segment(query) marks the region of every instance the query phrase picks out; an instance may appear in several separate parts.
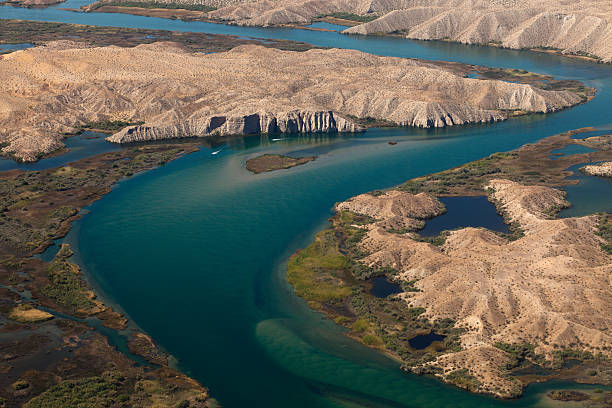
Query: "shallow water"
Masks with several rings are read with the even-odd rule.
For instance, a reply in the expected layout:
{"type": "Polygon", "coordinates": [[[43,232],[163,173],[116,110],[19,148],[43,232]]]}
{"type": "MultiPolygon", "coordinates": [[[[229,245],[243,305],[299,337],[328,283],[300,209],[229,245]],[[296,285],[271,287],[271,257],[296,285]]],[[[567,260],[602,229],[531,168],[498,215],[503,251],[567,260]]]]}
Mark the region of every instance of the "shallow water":
{"type": "Polygon", "coordinates": [[[563,218],[568,217],[582,216],[598,212],[607,212],[612,213],[612,180],[608,178],[599,177],[587,175],[578,170],[586,164],[596,164],[594,163],[582,163],[577,165],[572,166],[567,170],[575,172],[573,176],[567,178],[571,180],[577,180],[580,182],[575,185],[568,185],[563,189],[568,193],[566,198],[572,205],[570,208],[562,210],[558,216],[563,218]]]}
{"type": "Polygon", "coordinates": [[[594,150],[586,146],[575,144],[571,144],[559,149],[555,149],[551,151],[551,159],[555,160],[561,157],[567,156],[569,155],[586,153],[593,152],[594,150]]]}
{"type": "Polygon", "coordinates": [[[28,43],[17,43],[13,44],[0,44],[0,53],[4,51],[13,51],[25,49],[30,48],[34,46],[34,44],[28,43]]]}
{"type": "Polygon", "coordinates": [[[486,228],[490,230],[505,233],[510,233],[508,225],[504,223],[503,217],[498,214],[495,206],[488,200],[486,196],[477,196],[473,197],[468,196],[464,197],[439,197],[440,201],[445,205],[446,209],[445,213],[426,221],[425,226],[419,233],[423,237],[433,237],[439,235],[442,231],[468,227],[479,227],[486,228]]]}
{"type": "MultiPolygon", "coordinates": [[[[113,14],[63,12],[58,6],[45,10],[2,7],[1,17],[104,25],[198,31],[306,41],[317,45],[353,48],[384,55],[456,60],[501,67],[513,67],[580,80],[598,88],[598,96],[589,103],[555,114],[526,116],[498,124],[425,131],[412,129],[375,129],[361,135],[291,137],[274,143],[267,135],[230,140],[222,147],[208,148],[122,182],[110,194],[90,207],[91,212],[76,224],[67,240],[71,242],[94,284],[110,302],[118,305],[140,326],[178,359],[179,367],[208,386],[225,407],[263,406],[270,407],[464,407],[536,407],[547,389],[568,386],[562,383],[532,385],[522,400],[502,402],[486,397],[473,395],[427,378],[408,375],[399,370],[398,363],[345,337],[342,330],[297,299],[283,277],[288,256],[311,241],[316,231],[324,227],[334,203],[363,192],[399,184],[407,179],[455,166],[500,151],[507,151],[546,136],[581,127],[610,125],[609,108],[612,102],[612,67],[543,54],[433,42],[418,42],[395,38],[343,36],[337,33],[289,29],[261,29],[113,14]],[[254,176],[243,168],[247,158],[261,153],[316,154],[319,159],[307,165],[254,176]]],[[[594,203],[602,207],[609,203],[612,191],[606,189],[594,203]]],[[[77,7],[86,2],[70,0],[59,7],[77,7]]]]}

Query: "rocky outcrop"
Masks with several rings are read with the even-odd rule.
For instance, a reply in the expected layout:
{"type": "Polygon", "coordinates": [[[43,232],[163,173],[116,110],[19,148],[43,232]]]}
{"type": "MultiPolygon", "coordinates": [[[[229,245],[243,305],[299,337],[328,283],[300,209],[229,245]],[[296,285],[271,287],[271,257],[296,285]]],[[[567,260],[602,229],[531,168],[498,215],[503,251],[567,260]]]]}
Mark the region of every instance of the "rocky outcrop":
{"type": "Polygon", "coordinates": [[[122,143],[177,138],[188,136],[229,135],[234,135],[266,133],[310,133],[353,132],[362,131],[361,127],[352,122],[345,119],[331,111],[320,112],[300,111],[277,113],[257,113],[246,116],[215,116],[194,120],[171,126],[134,126],[126,128],[108,138],[110,142],[122,143]]]}
{"type": "Polygon", "coordinates": [[[335,0],[331,1],[321,0],[307,0],[284,2],[265,0],[225,7],[208,13],[209,18],[232,22],[240,25],[261,26],[279,25],[290,23],[309,23],[314,17],[342,12],[349,12],[362,14],[368,11],[371,3],[367,0],[335,0]]]}
{"type": "Polygon", "coordinates": [[[431,1],[409,0],[297,0],[286,2],[261,0],[252,3],[235,5],[219,9],[209,13],[209,17],[237,24],[263,26],[310,22],[316,17],[340,12],[380,16],[375,20],[343,30],[344,34],[363,34],[400,33],[411,39],[432,40],[448,40],[471,44],[496,44],[513,49],[530,48],[554,48],[570,54],[587,55],[612,63],[612,2],[605,0],[583,0],[571,2],[559,0],[437,0],[431,1]]]}
{"type": "Polygon", "coordinates": [[[594,165],[590,165],[584,166],[579,169],[587,175],[595,176],[612,178],[612,162],[604,162],[594,165]]]}
{"type": "Polygon", "coordinates": [[[403,126],[436,127],[503,120],[515,112],[552,112],[581,102],[582,98],[573,92],[544,90],[530,85],[493,80],[466,78],[454,72],[417,60],[376,56],[352,50],[328,50],[314,49],[304,52],[283,51],[259,46],[239,46],[227,52],[206,55],[187,51],[172,43],[157,43],[128,48],[114,47],[83,47],[64,42],[55,46],[32,48],[0,56],[0,143],[5,144],[2,151],[24,160],[31,160],[60,147],[63,135],[89,123],[112,120],[144,123],[123,130],[108,139],[118,143],[196,136],[284,132],[351,132],[363,130],[356,124],[359,118],[382,120],[403,126]]]}

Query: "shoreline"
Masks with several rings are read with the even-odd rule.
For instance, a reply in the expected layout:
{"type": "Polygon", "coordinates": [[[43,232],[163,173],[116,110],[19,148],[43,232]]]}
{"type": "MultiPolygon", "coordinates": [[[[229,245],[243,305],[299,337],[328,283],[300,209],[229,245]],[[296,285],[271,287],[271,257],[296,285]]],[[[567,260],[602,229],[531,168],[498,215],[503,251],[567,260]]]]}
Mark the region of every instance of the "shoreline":
{"type": "MultiPolygon", "coordinates": [[[[98,2],[94,2],[80,10],[78,9],[65,9],[65,10],[77,12],[98,12],[121,13],[135,15],[175,19],[187,21],[198,21],[226,25],[241,26],[230,21],[207,18],[204,11],[201,16],[195,17],[194,11],[182,9],[151,9],[127,6],[100,6],[92,10],[87,10],[86,8],[98,2]],[[194,18],[181,18],[177,15],[167,16],[174,12],[181,13],[187,13],[194,18]]],[[[612,64],[612,62],[603,62],[601,58],[571,53],[565,53],[561,50],[549,49],[540,47],[526,48],[517,48],[505,47],[499,44],[493,43],[466,43],[455,41],[442,39],[424,40],[409,38],[401,34],[387,33],[382,34],[365,34],[364,37],[392,37],[401,38],[413,41],[444,42],[457,44],[499,48],[503,49],[519,51],[531,51],[544,53],[601,64],[612,64]]],[[[362,24],[361,22],[332,17],[323,17],[314,19],[308,23],[290,23],[273,25],[264,27],[277,28],[290,28],[317,31],[336,31],[328,29],[308,27],[306,24],[313,24],[317,22],[323,22],[350,27],[356,26],[362,24]]],[[[361,34],[342,34],[345,35],[363,35],[361,34]]]]}
{"type": "MultiPolygon", "coordinates": [[[[86,390],[90,381],[110,381],[104,390],[92,397],[126,402],[133,398],[149,398],[137,389],[143,381],[176,389],[171,393],[164,391],[158,396],[166,407],[187,401],[193,407],[216,407],[216,401],[209,396],[208,390],[186,375],[170,367],[170,356],[149,337],[101,299],[86,272],[70,260],[74,254],[69,244],[63,241],[56,256],[48,263],[34,256],[42,252],[57,240],[65,238],[72,229],[72,223],[82,216],[79,210],[95,202],[112,190],[117,182],[155,168],[199,149],[196,143],[168,144],[164,145],[132,147],[119,151],[94,155],[59,167],[38,171],[11,170],[0,173],[0,185],[4,192],[1,228],[4,236],[14,223],[19,223],[22,218],[50,220],[29,228],[45,228],[47,238],[37,243],[21,242],[22,232],[10,241],[0,244],[0,279],[4,305],[0,312],[0,329],[6,341],[17,336],[27,349],[16,349],[11,361],[20,362],[16,370],[9,367],[1,382],[0,401],[12,403],[28,401],[29,406],[43,406],[55,403],[56,393],[70,384],[73,401],[88,402],[86,390]],[[46,187],[36,195],[40,205],[30,199],[22,211],[16,212],[15,205],[22,206],[13,199],[20,189],[29,190],[28,184],[20,187],[11,183],[23,177],[30,179],[62,178],[69,184],[58,190],[46,187]],[[30,354],[38,350],[49,356],[34,365],[35,370],[28,370],[30,354]],[[17,321],[7,312],[14,311],[31,310],[32,319],[17,321]],[[111,330],[121,337],[121,342],[109,344],[106,330],[111,330]],[[68,348],[71,353],[65,356],[72,365],[57,364],[55,356],[63,356],[68,348]],[[91,317],[107,328],[102,332],[92,326],[91,317]],[[137,355],[142,361],[135,366],[130,355],[137,355]],[[59,204],[41,205],[47,197],[59,204]],[[63,215],[58,219],[43,214],[55,214],[61,210],[63,215]],[[88,181],[74,183],[75,178],[95,181],[93,185],[88,181]],[[50,318],[38,311],[42,309],[52,313],[50,318]],[[128,391],[128,398],[118,394],[122,390],[128,391]],[[126,354],[120,348],[122,343],[131,354],[126,354]],[[54,380],[42,380],[54,372],[54,380]],[[58,196],[68,197],[60,202],[58,196]],[[118,372],[122,380],[116,381],[118,372]],[[8,389],[19,390],[11,394],[8,389]]],[[[7,369],[0,361],[0,369],[7,369]]]]}
{"type": "MultiPolygon", "coordinates": [[[[170,123],[155,123],[156,113],[147,117],[132,113],[121,120],[114,118],[115,112],[98,112],[88,119],[106,121],[83,123],[76,117],[54,122],[55,133],[40,129],[45,144],[29,138],[7,141],[3,147],[5,156],[11,153],[27,161],[35,161],[63,146],[58,132],[71,133],[85,128],[114,133],[108,140],[119,143],[162,139],[169,140],[192,131],[202,137],[210,137],[215,134],[236,134],[243,135],[252,133],[357,132],[369,127],[413,127],[426,128],[455,126],[502,121],[513,117],[541,113],[553,113],[590,101],[596,95],[596,89],[588,87],[576,80],[560,80],[553,77],[517,69],[492,68],[478,65],[443,61],[429,61],[421,59],[394,59],[360,52],[359,57],[363,62],[355,76],[365,75],[376,65],[407,72],[401,85],[409,91],[415,87],[410,81],[417,71],[425,71],[431,78],[429,86],[396,96],[409,103],[380,113],[370,111],[359,113],[352,107],[340,106],[336,100],[306,110],[304,100],[313,87],[306,88],[290,102],[293,109],[290,114],[279,108],[265,115],[229,112],[227,116],[216,116],[213,105],[206,114],[170,123]],[[451,90],[445,88],[449,83],[452,87],[486,88],[497,96],[497,102],[484,101],[480,98],[454,101],[451,90]],[[195,123],[205,126],[203,130],[181,130],[195,123]],[[520,91],[520,101],[509,94],[520,91]],[[330,123],[319,124],[319,117],[330,123]],[[500,87],[495,81],[505,82],[500,87]]],[[[304,64],[305,55],[295,51],[311,50],[311,54],[327,58],[341,69],[346,69],[336,50],[321,49],[310,44],[287,41],[267,42],[263,48],[259,41],[240,39],[234,36],[171,32],[158,30],[127,29],[55,23],[28,23],[9,19],[0,32],[6,41],[26,41],[39,44],[79,36],[78,40],[87,43],[86,48],[95,46],[90,52],[112,54],[114,58],[125,58],[131,53],[143,55],[142,48],[127,49],[138,45],[156,43],[151,49],[162,56],[175,51],[174,45],[162,43],[171,41],[180,45],[182,58],[193,60],[194,69],[208,70],[218,75],[227,60],[223,58],[220,66],[213,66],[206,57],[197,53],[223,51],[244,44],[257,44],[257,46],[244,47],[234,51],[245,58],[264,58],[263,54],[271,54],[304,64]],[[105,48],[110,43],[122,46],[122,51],[105,48]],[[28,25],[26,38],[20,34],[24,25],[28,25]],[[270,48],[281,50],[273,53],[270,48]]],[[[52,43],[63,52],[40,48],[25,52],[44,54],[59,60],[68,52],[78,55],[89,54],[71,39],[69,45],[61,42],[52,43]]],[[[346,80],[336,77],[336,71],[325,72],[330,87],[347,87],[346,80]]],[[[382,103],[388,103],[390,96],[379,90],[374,96],[382,103]]],[[[380,80],[374,80],[369,86],[376,89],[392,85],[380,80]]],[[[7,60],[6,64],[22,64],[22,55],[7,60]]],[[[245,93],[244,85],[236,83],[227,86],[245,93]]],[[[301,65],[291,75],[305,75],[301,65]]],[[[351,97],[357,101],[362,97],[357,90],[351,97]]],[[[47,121],[49,113],[43,110],[39,115],[47,121]]],[[[171,73],[156,73],[159,78],[167,78],[171,73]]],[[[262,85],[262,92],[270,93],[269,85],[262,85]]],[[[25,119],[23,124],[11,126],[33,126],[25,119]]],[[[175,110],[185,109],[185,105],[177,104],[175,110]]],[[[248,103],[252,97],[248,92],[244,98],[248,103]]],[[[289,84],[293,77],[289,76],[284,85],[289,84]]],[[[262,69],[255,74],[263,76],[262,69]]],[[[149,70],[144,66],[136,69],[149,70]]],[[[225,103],[222,97],[218,103],[225,103]]],[[[86,80],[82,83],[90,86],[86,80]]]]}
{"type": "MultiPolygon", "coordinates": [[[[513,160],[533,161],[533,169],[514,174],[510,167],[495,177],[503,177],[503,172],[509,172],[523,183],[558,187],[573,184],[574,180],[567,180],[568,172],[562,170],[579,163],[599,161],[610,157],[612,153],[604,137],[597,136],[585,139],[571,139],[577,134],[591,132],[594,128],[585,128],[542,139],[534,144],[526,145],[510,152],[494,154],[487,158],[427,176],[418,177],[398,186],[361,195],[335,206],[330,228],[319,232],[314,242],[304,249],[299,250],[290,257],[287,272],[287,278],[297,296],[302,298],[310,308],[322,313],[337,324],[348,329],[347,336],[369,347],[376,348],[395,360],[403,362],[403,369],[412,373],[429,375],[473,392],[488,394],[502,398],[518,398],[528,384],[553,380],[568,380],[579,383],[612,385],[601,377],[590,377],[584,372],[597,370],[597,364],[610,365],[610,359],[598,360],[582,359],[582,363],[566,369],[550,369],[547,375],[523,374],[516,377],[521,383],[514,383],[515,389],[504,391],[492,389],[486,391],[480,388],[480,377],[470,369],[456,378],[446,378],[427,364],[417,362],[424,355],[422,351],[403,346],[409,337],[389,328],[404,322],[413,336],[434,333],[444,334],[446,339],[434,347],[435,342],[424,350],[436,358],[444,358],[462,350],[460,339],[466,334],[463,328],[415,317],[420,315],[429,316],[428,309],[419,307],[407,310],[400,307],[409,294],[423,292],[418,279],[407,282],[400,271],[385,266],[373,272],[359,259],[370,256],[359,246],[364,237],[374,233],[374,218],[352,211],[349,203],[361,197],[385,197],[402,190],[413,194],[424,193],[442,197],[484,195],[479,183],[463,182],[450,186],[448,191],[440,190],[434,181],[486,162],[492,158],[511,164],[513,160]],[[369,279],[373,276],[384,276],[401,284],[404,293],[381,300],[369,295],[369,279]],[[551,151],[571,144],[583,145],[601,149],[593,152],[559,157],[555,160],[547,160],[551,151]],[[534,171],[540,161],[556,162],[544,174],[534,171]],[[385,308],[394,311],[391,318],[385,308]],[[535,176],[547,181],[534,180],[535,176]]],[[[512,372],[545,363],[533,361],[524,356],[512,372]]],[[[503,239],[518,240],[523,236],[522,228],[514,225],[512,235],[499,234],[503,239]]],[[[500,207],[500,202],[490,199],[507,221],[512,216],[500,207]]],[[[417,226],[393,233],[410,235],[423,226],[417,226]]],[[[424,212],[416,218],[428,218],[432,214],[424,212]]],[[[424,240],[436,246],[445,244],[424,240]]],[[[516,345],[508,345],[510,351],[516,345]]]]}

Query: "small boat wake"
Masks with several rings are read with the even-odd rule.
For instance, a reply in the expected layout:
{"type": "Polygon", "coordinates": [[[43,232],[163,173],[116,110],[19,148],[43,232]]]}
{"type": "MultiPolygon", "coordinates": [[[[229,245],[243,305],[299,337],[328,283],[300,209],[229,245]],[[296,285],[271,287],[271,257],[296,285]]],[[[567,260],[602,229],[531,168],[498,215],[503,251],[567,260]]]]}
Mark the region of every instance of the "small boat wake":
{"type": "Polygon", "coordinates": [[[222,151],[224,149],[222,148],[216,151],[212,152],[211,151],[211,155],[216,155],[222,151]]]}
{"type": "Polygon", "coordinates": [[[288,138],[275,138],[273,139],[270,140],[274,142],[276,141],[279,141],[287,139],[288,138]]]}

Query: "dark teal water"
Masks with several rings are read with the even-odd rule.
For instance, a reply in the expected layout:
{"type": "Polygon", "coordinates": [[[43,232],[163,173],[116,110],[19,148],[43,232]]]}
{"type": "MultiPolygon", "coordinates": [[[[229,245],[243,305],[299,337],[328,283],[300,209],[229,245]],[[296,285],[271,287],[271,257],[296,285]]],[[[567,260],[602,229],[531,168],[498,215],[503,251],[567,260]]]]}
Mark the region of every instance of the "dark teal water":
{"type": "Polygon", "coordinates": [[[396,283],[390,281],[384,276],[377,276],[368,280],[373,284],[370,290],[370,294],[379,298],[385,298],[393,294],[403,293],[403,291],[400,285],[396,283]]]}
{"type": "MultiPolygon", "coordinates": [[[[333,203],[357,194],[401,183],[407,179],[454,166],[574,128],[612,123],[609,111],[612,100],[612,67],[530,52],[386,38],[345,37],[337,33],[286,29],[259,29],[111,14],[78,14],[52,8],[44,10],[0,7],[0,17],[121,26],[200,31],[304,41],[319,45],[354,48],[378,54],[454,60],[494,66],[518,68],[584,80],[600,89],[594,101],[560,113],[524,117],[493,125],[428,131],[411,129],[373,130],[361,135],[291,137],[274,143],[267,136],[233,139],[216,155],[208,148],[120,183],[113,192],[90,207],[91,213],[78,222],[69,237],[89,275],[108,300],[117,304],[141,327],[177,358],[178,366],[211,388],[213,394],[225,407],[462,407],[537,406],[544,391],[567,384],[534,385],[520,401],[503,402],[470,394],[430,379],[402,374],[397,363],[346,338],[340,329],[296,298],[284,279],[285,261],[293,251],[308,244],[316,231],[326,225],[333,203]],[[318,154],[316,161],[287,170],[254,175],[243,169],[246,159],[261,153],[318,154]]],[[[610,189],[591,199],[603,205],[610,197],[610,189]]],[[[84,2],[70,0],[61,7],[76,7],[84,2]]]]}
{"type": "Polygon", "coordinates": [[[430,346],[434,342],[444,341],[445,337],[447,337],[433,332],[425,335],[419,335],[409,340],[409,344],[413,349],[420,350],[424,349],[430,346]]]}
{"type": "Polygon", "coordinates": [[[498,214],[495,206],[488,200],[486,196],[481,196],[471,197],[468,196],[464,197],[440,197],[440,201],[446,206],[446,213],[425,221],[425,227],[418,233],[425,237],[433,237],[438,235],[445,230],[450,230],[467,227],[480,227],[499,232],[508,233],[510,232],[508,225],[504,223],[503,217],[498,214]]]}

